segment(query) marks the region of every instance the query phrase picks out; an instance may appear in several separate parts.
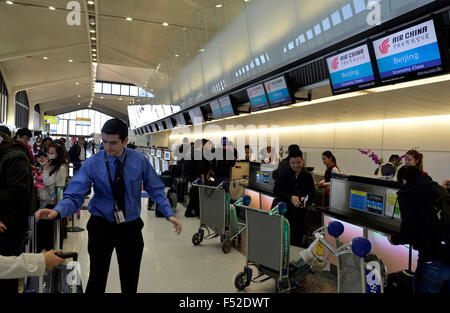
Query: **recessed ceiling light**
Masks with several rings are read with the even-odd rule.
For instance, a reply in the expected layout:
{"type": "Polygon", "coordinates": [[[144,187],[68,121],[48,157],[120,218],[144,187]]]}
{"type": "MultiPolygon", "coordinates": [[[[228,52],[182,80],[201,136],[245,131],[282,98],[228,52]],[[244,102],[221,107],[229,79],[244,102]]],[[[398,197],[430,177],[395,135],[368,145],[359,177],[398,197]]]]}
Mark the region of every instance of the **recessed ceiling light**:
{"type": "Polygon", "coordinates": [[[44,60],[48,60],[48,57],[43,57],[44,60]]]}
{"type": "Polygon", "coordinates": [[[50,6],[49,9],[51,10],[55,10],[55,7],[50,6]]]}
{"type": "Polygon", "coordinates": [[[204,49],[200,49],[199,52],[204,52],[206,50],[204,49]]]}
{"type": "Polygon", "coordinates": [[[118,98],[119,101],[123,100],[121,99],[123,98],[118,98]]]}
{"type": "Polygon", "coordinates": [[[163,22],[162,25],[166,27],[170,25],[166,22],[163,22]]]}
{"type": "Polygon", "coordinates": [[[91,37],[91,40],[96,40],[96,37],[91,37]]]}
{"type": "Polygon", "coordinates": [[[77,85],[79,85],[79,82],[74,83],[77,85]]]}
{"type": "Polygon", "coordinates": [[[94,48],[94,49],[91,50],[95,52],[98,50],[94,48]]]}
{"type": "Polygon", "coordinates": [[[68,62],[72,63],[74,61],[71,59],[69,59],[68,62]]]}
{"type": "Polygon", "coordinates": [[[127,17],[126,19],[127,21],[131,21],[134,20],[130,17],[127,17]]]}
{"type": "Polygon", "coordinates": [[[79,99],[81,96],[82,95],[78,95],[79,99]]]}
{"type": "Polygon", "coordinates": [[[179,57],[179,54],[175,54],[175,57],[179,57]]]}
{"type": "Polygon", "coordinates": [[[14,3],[11,1],[6,1],[6,3],[11,5],[12,4],[14,3]]]}
{"type": "Polygon", "coordinates": [[[81,105],[79,102],[78,105],[81,105]]]}
{"type": "Polygon", "coordinates": [[[220,4],[217,4],[216,7],[218,8],[220,8],[224,5],[220,4]]]}
{"type": "Polygon", "coordinates": [[[101,96],[100,95],[100,99],[103,99],[105,97],[101,96]]]}
{"type": "Polygon", "coordinates": [[[86,2],[90,5],[91,5],[95,4],[95,2],[91,0],[86,2]]]}
{"type": "Polygon", "coordinates": [[[91,33],[95,33],[96,31],[93,29],[90,30],[91,33]]]}

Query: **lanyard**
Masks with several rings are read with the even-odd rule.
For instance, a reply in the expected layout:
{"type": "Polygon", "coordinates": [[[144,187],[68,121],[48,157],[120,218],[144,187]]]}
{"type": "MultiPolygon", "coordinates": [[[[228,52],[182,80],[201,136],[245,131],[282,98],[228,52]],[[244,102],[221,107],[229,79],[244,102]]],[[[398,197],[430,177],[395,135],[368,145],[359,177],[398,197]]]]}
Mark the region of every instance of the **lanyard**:
{"type": "MultiPolygon", "coordinates": [[[[114,184],[112,179],[111,174],[110,168],[107,156],[105,150],[105,162],[107,170],[108,176],[111,185],[112,191],[113,189],[113,184],[114,184]]],[[[123,171],[125,164],[127,156],[127,154],[125,154],[125,157],[120,168],[116,169],[116,177],[117,175],[117,171],[120,171],[120,176],[123,177],[123,171]]],[[[123,151],[126,153],[126,150],[123,151]]],[[[113,193],[114,195],[114,190],[113,193]]]]}

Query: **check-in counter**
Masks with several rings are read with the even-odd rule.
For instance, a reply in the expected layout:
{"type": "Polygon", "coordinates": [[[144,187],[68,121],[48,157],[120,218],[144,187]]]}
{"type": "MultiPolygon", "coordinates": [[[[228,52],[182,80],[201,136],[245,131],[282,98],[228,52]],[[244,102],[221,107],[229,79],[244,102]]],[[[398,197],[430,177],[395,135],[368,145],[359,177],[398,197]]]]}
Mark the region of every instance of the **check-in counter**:
{"type": "MultiPolygon", "coordinates": [[[[387,266],[388,272],[394,272],[407,269],[409,261],[409,247],[403,245],[395,246],[391,245],[388,240],[388,235],[399,232],[400,228],[400,214],[397,199],[397,192],[401,186],[396,182],[374,178],[341,174],[334,174],[330,186],[330,200],[328,209],[318,208],[322,213],[323,217],[323,225],[327,225],[329,222],[337,220],[343,223],[345,228],[344,234],[339,239],[345,243],[349,243],[354,237],[365,237],[372,243],[372,252],[381,258],[387,266]]],[[[412,270],[414,271],[416,266],[417,252],[413,250],[412,257],[412,270]]],[[[336,260],[331,256],[331,262],[336,264],[336,260]]]]}

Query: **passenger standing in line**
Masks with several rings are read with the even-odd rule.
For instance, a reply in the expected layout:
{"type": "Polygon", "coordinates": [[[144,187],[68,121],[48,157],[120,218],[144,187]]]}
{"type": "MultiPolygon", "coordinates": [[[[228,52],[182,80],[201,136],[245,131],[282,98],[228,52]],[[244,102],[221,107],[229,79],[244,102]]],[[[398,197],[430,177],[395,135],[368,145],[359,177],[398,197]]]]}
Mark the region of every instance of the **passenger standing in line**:
{"type": "Polygon", "coordinates": [[[104,148],[104,152],[98,153],[84,162],[78,174],[72,178],[65,192],[63,198],[54,209],[43,209],[36,212],[36,219],[52,219],[73,215],[82,205],[86,194],[93,185],[94,193],[88,207],[91,216],[87,225],[88,235],[88,249],[90,260],[90,274],[85,293],[104,293],[106,286],[112,253],[116,249],[122,293],[136,293],[138,285],[140,268],[144,244],[142,234],[143,222],[140,217],[141,209],[141,189],[143,185],[153,201],[157,202],[160,211],[175,228],[175,233],[179,235],[182,230],[182,225],[175,217],[169,202],[165,195],[165,187],[145,156],[137,151],[126,148],[128,141],[128,126],[117,118],[106,121],[101,131],[104,148]]]}
{"type": "Polygon", "coordinates": [[[439,293],[442,287],[446,287],[446,292],[450,294],[450,249],[443,243],[443,239],[437,231],[435,222],[437,218],[433,202],[447,191],[440,186],[427,175],[423,175],[418,166],[405,166],[399,169],[397,177],[398,182],[402,184],[402,188],[397,192],[401,218],[400,233],[389,236],[389,241],[394,245],[407,244],[412,245],[413,249],[418,250],[417,268],[414,274],[413,285],[413,293],[439,293]]]}
{"type": "MultiPolygon", "coordinates": [[[[9,130],[4,127],[0,127],[0,229],[0,255],[5,256],[18,256],[23,252],[26,232],[28,227],[27,216],[33,206],[34,197],[33,188],[33,179],[28,152],[24,145],[11,139],[9,130]]],[[[0,280],[0,294],[11,293],[18,293],[18,279],[13,280],[0,280]]]]}
{"type": "Polygon", "coordinates": [[[42,143],[42,139],[39,135],[36,139],[36,141],[33,146],[33,151],[35,155],[40,151],[41,143],[42,143]]]}
{"type": "MultiPolygon", "coordinates": [[[[35,158],[37,161],[41,156],[47,157],[47,153],[48,153],[49,146],[52,142],[53,140],[49,137],[47,137],[42,140],[41,149],[38,153],[35,158]]],[[[39,166],[39,162],[36,161],[36,165],[39,166]]]]}
{"type": "Polygon", "coordinates": [[[32,134],[30,130],[26,128],[20,128],[16,133],[15,137],[16,141],[20,142],[27,148],[30,161],[31,164],[34,164],[35,162],[34,154],[32,149],[30,145],[29,144],[30,139],[32,138],[32,134]]]}
{"type": "Polygon", "coordinates": [[[79,141],[72,146],[68,153],[69,159],[70,161],[73,165],[73,175],[74,177],[81,167],[83,162],[86,160],[86,156],[87,146],[86,142],[84,138],[80,138],[79,141]]]}
{"type": "Polygon", "coordinates": [[[221,140],[222,146],[217,148],[215,152],[216,159],[213,166],[214,177],[216,184],[220,184],[221,182],[225,182],[225,190],[228,191],[229,189],[231,174],[232,167],[235,166],[238,155],[237,149],[234,146],[225,136],[221,140]]]}
{"type": "Polygon", "coordinates": [[[322,153],[322,160],[324,164],[326,167],[326,169],[323,180],[318,183],[322,184],[326,184],[330,182],[333,173],[340,173],[335,156],[330,152],[332,151],[326,151],[322,153]]]}
{"type": "Polygon", "coordinates": [[[300,148],[297,144],[293,144],[288,147],[288,157],[287,157],[278,163],[278,165],[277,169],[272,172],[272,177],[275,181],[276,180],[280,172],[283,168],[291,166],[290,165],[289,158],[289,154],[295,150],[300,150],[300,148]]]}
{"type": "MultiPolygon", "coordinates": [[[[43,168],[43,173],[42,178],[44,187],[41,191],[39,195],[42,202],[44,202],[50,198],[56,187],[64,187],[68,181],[69,171],[66,156],[65,149],[62,144],[59,140],[55,140],[49,147],[49,153],[47,158],[42,157],[38,160],[43,168]]],[[[37,251],[50,250],[53,248],[53,240],[54,226],[52,221],[42,220],[37,223],[37,232],[38,236],[37,251]]],[[[68,221],[65,220],[61,229],[61,238],[65,237],[66,226],[68,221]]]]}
{"type": "Polygon", "coordinates": [[[299,150],[294,150],[289,155],[290,166],[282,169],[275,183],[273,191],[276,197],[273,203],[284,202],[287,204],[287,210],[284,216],[289,220],[291,235],[291,245],[303,247],[308,247],[307,238],[308,231],[307,214],[307,207],[311,205],[315,194],[315,187],[313,178],[304,166],[303,153],[299,150]]]}
{"type": "MultiPolygon", "coordinates": [[[[191,153],[191,160],[186,163],[192,170],[191,183],[200,178],[203,184],[207,183],[206,182],[208,170],[208,164],[203,154],[204,140],[199,139],[194,142],[194,148],[191,153]]],[[[192,217],[199,216],[199,200],[198,187],[192,186],[189,193],[189,202],[186,209],[185,216],[188,217],[192,217]]]]}
{"type": "Polygon", "coordinates": [[[422,175],[428,175],[428,173],[424,171],[423,166],[423,154],[415,150],[410,150],[406,152],[405,161],[405,165],[408,166],[416,166],[421,171],[422,175]]]}

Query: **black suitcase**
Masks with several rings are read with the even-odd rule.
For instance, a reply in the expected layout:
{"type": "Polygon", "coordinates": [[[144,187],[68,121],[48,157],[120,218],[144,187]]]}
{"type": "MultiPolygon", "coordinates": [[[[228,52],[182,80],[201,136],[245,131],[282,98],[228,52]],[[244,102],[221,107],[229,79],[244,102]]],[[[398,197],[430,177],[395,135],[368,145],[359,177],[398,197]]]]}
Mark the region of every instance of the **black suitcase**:
{"type": "Polygon", "coordinates": [[[177,197],[177,202],[184,203],[185,199],[185,189],[186,191],[185,184],[186,186],[185,181],[183,178],[174,178],[173,183],[177,197]]]}
{"type": "Polygon", "coordinates": [[[413,282],[414,274],[406,270],[395,272],[396,273],[390,273],[387,278],[387,284],[385,289],[385,293],[392,293],[413,294],[413,282]]]}
{"type": "Polygon", "coordinates": [[[62,253],[57,255],[65,259],[72,258],[74,262],[66,264],[60,264],[51,270],[46,270],[43,276],[39,277],[28,277],[24,289],[24,293],[83,293],[79,270],[76,263],[78,255],[77,253],[72,252],[70,253],[62,253]]]}

